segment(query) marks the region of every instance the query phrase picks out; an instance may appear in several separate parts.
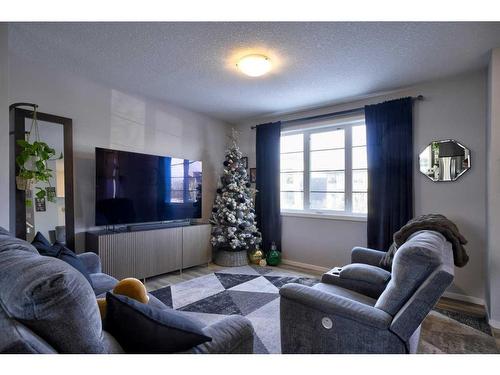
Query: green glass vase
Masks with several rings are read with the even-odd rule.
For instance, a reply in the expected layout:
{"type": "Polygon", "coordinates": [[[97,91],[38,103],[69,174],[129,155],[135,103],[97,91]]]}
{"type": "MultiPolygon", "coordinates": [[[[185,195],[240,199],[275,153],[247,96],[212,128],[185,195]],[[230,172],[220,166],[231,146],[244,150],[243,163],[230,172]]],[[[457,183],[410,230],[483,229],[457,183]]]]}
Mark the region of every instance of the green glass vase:
{"type": "Polygon", "coordinates": [[[271,266],[276,266],[280,264],[281,260],[281,252],[280,252],[276,249],[271,249],[268,254],[267,257],[267,264],[271,266]]]}

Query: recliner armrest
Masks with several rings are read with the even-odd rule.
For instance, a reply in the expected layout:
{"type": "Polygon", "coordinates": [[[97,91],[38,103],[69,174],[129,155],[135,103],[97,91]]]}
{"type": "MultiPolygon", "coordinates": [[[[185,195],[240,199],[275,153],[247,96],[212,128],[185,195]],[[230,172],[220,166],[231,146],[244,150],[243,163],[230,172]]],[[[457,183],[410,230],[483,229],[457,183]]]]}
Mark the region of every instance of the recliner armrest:
{"type": "Polygon", "coordinates": [[[359,263],[353,263],[343,267],[340,272],[339,276],[341,279],[361,281],[368,283],[375,284],[380,284],[385,285],[389,281],[391,277],[391,273],[379,267],[367,264],[359,263]]]}
{"type": "Polygon", "coordinates": [[[391,273],[383,269],[376,266],[360,263],[352,263],[352,264],[342,267],[338,273],[338,269],[334,269],[322,275],[321,282],[324,283],[334,285],[361,293],[375,299],[378,299],[385,289],[391,277],[391,273]]]}
{"type": "Polygon", "coordinates": [[[86,253],[77,254],[77,256],[84,264],[88,272],[92,274],[95,273],[100,273],[102,272],[101,263],[100,259],[98,255],[92,252],[84,252],[86,253]]]}
{"type": "Polygon", "coordinates": [[[380,267],[380,262],[386,253],[382,251],[361,247],[354,247],[351,252],[351,263],[361,263],[375,266],[380,267]]]}
{"type": "Polygon", "coordinates": [[[212,341],[201,344],[192,348],[184,353],[199,354],[252,354],[254,341],[254,329],[249,319],[238,315],[233,315],[206,327],[203,330],[206,335],[212,338],[212,341]]]}
{"type": "Polygon", "coordinates": [[[392,317],[387,313],[374,307],[343,297],[333,294],[325,292],[300,284],[291,283],[283,286],[279,291],[281,298],[286,298],[297,302],[310,308],[321,311],[327,314],[339,316],[370,326],[380,329],[387,329],[392,321],[392,317]]]}

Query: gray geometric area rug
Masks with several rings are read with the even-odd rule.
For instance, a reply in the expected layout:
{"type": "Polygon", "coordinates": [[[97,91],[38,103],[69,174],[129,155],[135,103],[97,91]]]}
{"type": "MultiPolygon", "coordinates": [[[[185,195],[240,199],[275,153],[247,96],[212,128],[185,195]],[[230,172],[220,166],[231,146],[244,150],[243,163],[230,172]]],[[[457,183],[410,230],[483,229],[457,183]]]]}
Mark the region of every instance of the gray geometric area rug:
{"type": "MultiPolygon", "coordinates": [[[[279,290],[285,283],[298,283],[311,286],[319,282],[319,280],[301,277],[295,273],[276,268],[248,266],[226,268],[210,274],[150,292],[167,305],[181,311],[206,324],[212,324],[230,315],[236,314],[245,316],[252,322],[256,335],[254,342],[254,353],[281,353],[279,303],[279,290]]],[[[433,309],[423,322],[418,352],[424,354],[441,353],[498,353],[496,342],[485,320],[460,313],[451,313],[445,310],[433,309]]]]}
{"type": "Polygon", "coordinates": [[[214,273],[149,292],[167,305],[177,310],[185,312],[194,318],[206,324],[212,324],[223,319],[227,316],[236,314],[246,316],[252,323],[256,336],[254,340],[254,353],[264,354],[269,353],[277,354],[281,353],[279,317],[279,288],[288,283],[298,283],[311,286],[319,282],[319,280],[302,277],[282,269],[252,266],[225,268],[214,273]]]}

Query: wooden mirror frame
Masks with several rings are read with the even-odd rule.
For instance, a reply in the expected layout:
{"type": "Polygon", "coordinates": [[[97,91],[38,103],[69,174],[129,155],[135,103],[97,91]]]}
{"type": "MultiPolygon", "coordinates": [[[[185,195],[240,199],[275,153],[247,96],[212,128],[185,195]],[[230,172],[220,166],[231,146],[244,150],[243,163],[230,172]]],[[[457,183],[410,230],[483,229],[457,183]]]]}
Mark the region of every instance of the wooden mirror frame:
{"type": "MultiPolygon", "coordinates": [[[[65,216],[66,246],[70,249],[74,251],[75,240],[74,221],[74,201],[73,178],[73,153],[72,130],[72,119],[40,112],[37,111],[37,119],[41,121],[59,124],[63,126],[64,154],[65,216]]],[[[14,159],[15,167],[15,177],[19,172],[19,167],[15,161],[21,150],[20,146],[17,145],[17,140],[25,140],[25,125],[26,119],[33,119],[33,110],[28,110],[11,106],[10,112],[11,130],[13,128],[15,153],[14,159]]],[[[16,237],[26,240],[26,208],[25,204],[26,196],[25,192],[14,187],[15,191],[15,229],[16,237]]],[[[15,179],[11,183],[15,184],[15,179]]]]}

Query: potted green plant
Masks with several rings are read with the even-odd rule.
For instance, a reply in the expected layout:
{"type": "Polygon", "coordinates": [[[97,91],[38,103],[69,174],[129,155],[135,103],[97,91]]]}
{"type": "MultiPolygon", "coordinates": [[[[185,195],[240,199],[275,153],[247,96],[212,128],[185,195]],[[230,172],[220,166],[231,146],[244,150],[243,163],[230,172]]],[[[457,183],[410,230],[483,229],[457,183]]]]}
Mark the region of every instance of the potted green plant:
{"type": "MultiPolygon", "coordinates": [[[[38,125],[36,121],[36,110],[33,117],[33,122],[30,130],[27,134],[26,140],[18,140],[17,143],[21,150],[19,154],[16,158],[16,162],[19,167],[19,171],[16,177],[16,185],[19,190],[31,190],[34,184],[41,182],[51,187],[50,179],[52,178],[52,170],[47,165],[47,161],[51,160],[62,159],[63,157],[62,152],[59,157],[54,159],[55,154],[55,150],[39,139],[38,125]],[[30,143],[30,136],[34,131],[36,140],[30,143]]],[[[42,199],[47,197],[46,191],[43,187],[37,186],[36,198],[42,199]]],[[[31,206],[33,201],[26,199],[26,205],[31,206]]],[[[49,195],[48,200],[55,203],[55,198],[49,195]]]]}

